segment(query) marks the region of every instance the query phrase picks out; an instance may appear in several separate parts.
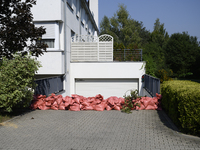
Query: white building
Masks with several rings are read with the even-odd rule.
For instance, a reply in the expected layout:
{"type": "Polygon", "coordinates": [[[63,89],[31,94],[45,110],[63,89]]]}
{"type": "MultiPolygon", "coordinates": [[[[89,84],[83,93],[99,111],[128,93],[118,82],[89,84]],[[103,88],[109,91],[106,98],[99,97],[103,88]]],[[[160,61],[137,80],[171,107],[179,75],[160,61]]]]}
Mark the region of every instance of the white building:
{"type": "MultiPolygon", "coordinates": [[[[37,0],[37,4],[32,9],[34,19],[33,19],[36,26],[44,26],[46,29],[46,34],[41,38],[48,44],[47,53],[37,59],[42,63],[42,68],[40,68],[37,74],[37,78],[45,78],[55,76],[64,76],[63,85],[63,96],[74,94],[79,94],[85,96],[94,96],[97,94],[101,94],[106,97],[113,96],[123,96],[123,93],[130,89],[138,89],[141,96],[144,95],[143,91],[141,78],[145,71],[144,62],[113,62],[113,45],[109,46],[107,41],[101,43],[101,49],[98,41],[95,48],[95,43],[88,43],[84,40],[81,41],[87,49],[83,49],[81,45],[78,49],[79,53],[76,60],[74,60],[77,50],[76,44],[72,45],[72,37],[82,37],[82,35],[87,35],[90,39],[94,36],[98,36],[98,0],[37,0]],[[87,52],[90,57],[83,60],[80,54],[83,50],[85,56],[87,52]],[[99,59],[93,59],[93,55],[99,59]]],[[[57,83],[48,84],[53,86],[57,83]]]]}

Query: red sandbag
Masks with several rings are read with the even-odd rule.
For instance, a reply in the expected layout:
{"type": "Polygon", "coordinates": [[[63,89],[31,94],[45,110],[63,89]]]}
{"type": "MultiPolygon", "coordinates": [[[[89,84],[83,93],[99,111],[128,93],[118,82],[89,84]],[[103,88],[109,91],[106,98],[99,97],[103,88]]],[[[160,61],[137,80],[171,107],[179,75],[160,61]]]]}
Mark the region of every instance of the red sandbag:
{"type": "Polygon", "coordinates": [[[141,106],[139,107],[140,106],[136,106],[136,110],[144,110],[145,108],[145,107],[142,103],[138,104],[141,106]]]}
{"type": "Polygon", "coordinates": [[[63,102],[61,102],[58,108],[60,110],[65,110],[65,103],[63,102]]]}
{"type": "Polygon", "coordinates": [[[90,106],[90,103],[86,101],[85,101],[81,103],[83,106],[90,106]]]}
{"type": "Polygon", "coordinates": [[[91,105],[97,105],[101,103],[101,100],[97,99],[91,103],[93,104],[91,105]]]}
{"type": "Polygon", "coordinates": [[[34,110],[38,108],[37,100],[33,100],[31,104],[30,108],[34,110]]]}
{"type": "Polygon", "coordinates": [[[49,107],[53,104],[49,101],[48,101],[44,103],[46,104],[45,105],[49,107]]]}
{"type": "Polygon", "coordinates": [[[63,100],[65,103],[65,107],[69,107],[67,106],[72,105],[72,98],[68,96],[67,96],[63,98],[63,100]]]}
{"type": "Polygon", "coordinates": [[[143,98],[143,103],[146,108],[149,104],[150,102],[151,104],[151,98],[150,97],[147,97],[143,98]]]}
{"type": "Polygon", "coordinates": [[[120,104],[124,104],[125,103],[125,99],[121,97],[119,97],[119,100],[120,104]]]}
{"type": "Polygon", "coordinates": [[[97,105],[94,107],[95,110],[100,111],[104,111],[105,109],[105,105],[106,104],[102,103],[97,105]]]}
{"type": "Polygon", "coordinates": [[[49,107],[47,107],[44,102],[42,105],[38,105],[38,108],[41,110],[47,110],[51,108],[49,107]]]}
{"type": "Polygon", "coordinates": [[[56,99],[57,104],[60,105],[60,103],[64,100],[62,99],[64,98],[60,97],[56,99]]]}
{"type": "Polygon", "coordinates": [[[150,105],[149,105],[144,109],[147,110],[156,110],[158,108],[154,103],[154,106],[150,105]]]}
{"type": "Polygon", "coordinates": [[[80,105],[76,103],[72,104],[74,105],[71,105],[69,110],[74,111],[80,111],[80,105]]]}
{"type": "Polygon", "coordinates": [[[120,110],[120,107],[116,105],[114,107],[115,110],[120,110]]]}
{"type": "Polygon", "coordinates": [[[96,100],[95,99],[94,97],[88,97],[87,100],[90,104],[91,103],[96,100]]]}
{"type": "Polygon", "coordinates": [[[158,104],[158,98],[157,97],[153,97],[152,100],[157,106],[158,104]]]}
{"type": "Polygon", "coordinates": [[[46,98],[46,95],[37,95],[37,97],[36,95],[37,99],[46,98]]]}
{"type": "Polygon", "coordinates": [[[50,107],[52,110],[58,110],[58,107],[57,107],[53,105],[50,107]]]}
{"type": "Polygon", "coordinates": [[[37,102],[38,105],[40,105],[44,104],[44,101],[41,99],[40,98],[37,102]]]}
{"type": "Polygon", "coordinates": [[[160,101],[162,99],[162,95],[157,93],[156,92],[156,96],[160,101]]]}
{"type": "Polygon", "coordinates": [[[112,110],[112,107],[110,105],[106,105],[106,110],[108,111],[112,110]]]}
{"type": "Polygon", "coordinates": [[[103,101],[103,96],[100,94],[99,94],[95,96],[95,99],[100,99],[98,100],[103,101]]]}
{"type": "Polygon", "coordinates": [[[79,103],[83,102],[84,97],[76,94],[72,94],[72,98],[76,103],[81,104],[79,103]]]}
{"type": "Polygon", "coordinates": [[[112,105],[116,104],[115,103],[113,97],[109,97],[107,101],[109,103],[112,105]]]}
{"type": "Polygon", "coordinates": [[[83,110],[94,110],[93,106],[89,105],[91,106],[87,106],[83,107],[82,111],[83,110]]]}

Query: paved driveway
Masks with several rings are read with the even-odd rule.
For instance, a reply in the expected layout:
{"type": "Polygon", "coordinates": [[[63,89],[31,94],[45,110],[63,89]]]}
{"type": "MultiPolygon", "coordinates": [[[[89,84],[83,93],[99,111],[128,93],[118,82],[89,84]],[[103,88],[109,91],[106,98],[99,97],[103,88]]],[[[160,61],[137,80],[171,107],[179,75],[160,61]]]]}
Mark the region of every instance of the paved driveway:
{"type": "Polygon", "coordinates": [[[145,110],[135,111],[131,114],[126,114],[116,110],[99,112],[97,111],[84,111],[76,112],[70,111],[40,110],[36,110],[4,123],[0,127],[0,150],[8,150],[12,149],[25,150],[135,150],[166,150],[181,150],[186,149],[191,150],[195,149],[200,150],[200,138],[186,135],[176,132],[176,128],[163,111],[145,110]]]}

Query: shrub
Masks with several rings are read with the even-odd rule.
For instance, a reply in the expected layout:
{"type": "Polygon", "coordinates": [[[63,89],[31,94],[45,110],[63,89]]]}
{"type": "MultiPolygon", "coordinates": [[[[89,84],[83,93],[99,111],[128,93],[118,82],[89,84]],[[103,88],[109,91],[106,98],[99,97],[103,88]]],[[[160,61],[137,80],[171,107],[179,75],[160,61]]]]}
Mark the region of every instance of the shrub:
{"type": "Polygon", "coordinates": [[[188,133],[196,135],[200,135],[200,88],[200,84],[195,82],[189,81],[185,81],[176,80],[172,81],[166,81],[162,84],[161,88],[162,94],[162,106],[172,120],[177,126],[181,128],[182,131],[188,133]]]}
{"type": "Polygon", "coordinates": [[[36,85],[34,81],[34,77],[35,73],[38,69],[40,66],[39,62],[29,56],[25,56],[23,57],[20,55],[16,55],[13,59],[9,60],[10,59],[5,58],[1,61],[0,72],[0,96],[1,94],[0,101],[0,108],[6,111],[10,112],[14,109],[12,108],[21,107],[25,107],[29,106],[33,96],[33,89],[34,89],[36,85]]]}
{"type": "Polygon", "coordinates": [[[168,81],[172,80],[171,76],[173,75],[173,71],[171,69],[169,70],[161,69],[157,71],[156,75],[159,79],[160,77],[160,82],[162,83],[164,81],[168,81]]]}

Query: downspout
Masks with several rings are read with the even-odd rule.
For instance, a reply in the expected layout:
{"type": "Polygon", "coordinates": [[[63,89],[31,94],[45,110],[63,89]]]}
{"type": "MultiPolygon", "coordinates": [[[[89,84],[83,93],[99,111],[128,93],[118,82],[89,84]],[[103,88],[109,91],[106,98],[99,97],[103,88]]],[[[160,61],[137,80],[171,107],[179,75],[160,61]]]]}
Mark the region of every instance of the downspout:
{"type": "MultiPolygon", "coordinates": [[[[66,9],[67,5],[67,1],[65,0],[64,0],[64,76],[65,80],[67,80],[67,76],[66,78],[67,72],[67,41],[66,43],[67,39],[67,33],[66,35],[67,32],[67,28],[66,30],[67,21],[66,23],[67,19],[66,20],[67,13],[66,9]]],[[[65,83],[65,90],[66,88],[66,81],[65,83]]]]}

